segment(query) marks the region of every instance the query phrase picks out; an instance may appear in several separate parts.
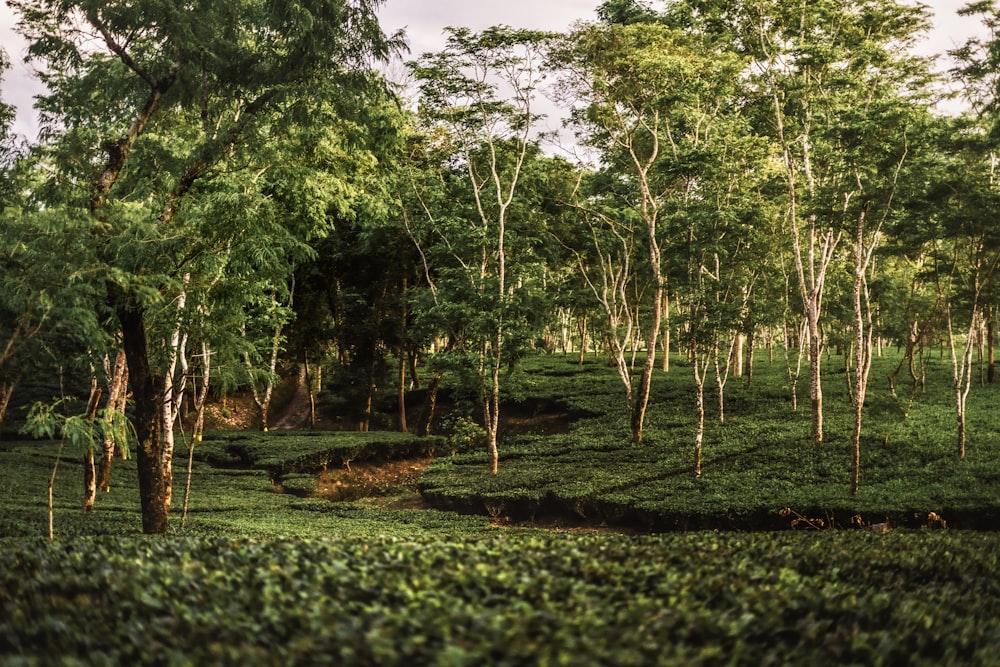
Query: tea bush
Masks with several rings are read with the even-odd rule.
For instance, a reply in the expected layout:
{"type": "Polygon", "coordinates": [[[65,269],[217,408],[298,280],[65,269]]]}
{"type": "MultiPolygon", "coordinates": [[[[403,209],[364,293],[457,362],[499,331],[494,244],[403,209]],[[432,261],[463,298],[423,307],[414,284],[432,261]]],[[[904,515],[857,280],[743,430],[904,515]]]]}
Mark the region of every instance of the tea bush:
{"type": "Polygon", "coordinates": [[[998,535],[945,532],[878,535],[843,531],[823,533],[694,533],[642,538],[602,535],[511,533],[461,541],[433,538],[238,540],[227,538],[121,538],[8,544],[0,554],[0,661],[11,664],[263,664],[441,665],[606,664],[626,665],[995,664],[1000,646],[1000,588],[996,576],[998,535]]]}
{"type": "Polygon", "coordinates": [[[827,525],[849,526],[855,514],[872,523],[888,516],[895,525],[920,526],[931,511],[944,515],[954,526],[1000,529],[1000,423],[993,408],[1000,388],[976,385],[969,399],[969,448],[964,461],[957,457],[949,362],[927,358],[928,386],[913,395],[899,381],[894,395],[884,377],[899,361],[891,356],[875,361],[862,435],[861,492],[850,496],[850,456],[851,412],[841,358],[833,357],[825,363],[825,442],[811,443],[807,391],[799,386],[800,409],[793,411],[782,365],[758,362],[752,387],[740,378],[730,378],[726,392],[726,420],[718,421],[717,394],[710,377],[706,385],[706,426],[701,479],[694,479],[693,381],[683,360],[676,360],[670,373],[656,373],[644,442],[631,443],[621,387],[614,370],[598,359],[579,365],[575,357],[541,356],[526,359],[519,395],[563,406],[576,418],[568,435],[518,435],[501,442],[499,476],[489,475],[484,452],[473,452],[435,463],[418,485],[427,500],[442,508],[483,513],[485,503],[503,502],[506,515],[515,520],[553,518],[631,526],[647,531],[692,527],[784,528],[791,524],[778,512],[787,507],[823,519],[827,525]]]}

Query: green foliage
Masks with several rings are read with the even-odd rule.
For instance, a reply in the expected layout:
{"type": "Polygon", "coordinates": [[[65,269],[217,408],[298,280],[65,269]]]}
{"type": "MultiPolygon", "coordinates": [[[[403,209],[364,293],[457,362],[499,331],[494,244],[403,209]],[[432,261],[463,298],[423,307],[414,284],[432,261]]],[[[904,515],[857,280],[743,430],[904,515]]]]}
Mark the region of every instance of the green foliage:
{"type": "Polygon", "coordinates": [[[21,433],[37,439],[62,438],[71,445],[81,448],[86,451],[93,451],[98,443],[106,437],[111,437],[126,459],[129,454],[129,439],[135,440],[134,430],[126,416],[116,410],[109,408],[99,410],[95,418],[80,414],[72,415],[65,414],[64,407],[66,401],[61,399],[50,403],[38,402],[34,403],[29,411],[21,433]]]}
{"type": "Polygon", "coordinates": [[[467,417],[459,416],[443,427],[449,432],[445,443],[453,455],[457,452],[466,452],[483,448],[487,442],[487,438],[485,430],[473,420],[467,417]]]}
{"type": "MultiPolygon", "coordinates": [[[[929,389],[912,400],[891,394],[885,381],[872,384],[868,401],[871,425],[863,440],[861,493],[853,498],[849,492],[850,401],[842,387],[827,387],[829,438],[820,448],[808,443],[808,412],[792,412],[782,368],[757,363],[753,390],[741,385],[728,389],[726,423],[707,422],[702,478],[693,476],[695,419],[691,409],[694,389],[689,367],[676,359],[672,373],[656,375],[646,445],[632,445],[624,416],[616,407],[614,370],[599,362],[581,367],[570,357],[535,356],[526,362],[527,396],[553,400],[575,418],[569,434],[522,435],[505,439],[502,472],[496,479],[482,471],[483,453],[471,452],[436,462],[417,484],[425,497],[436,507],[483,513],[502,504],[502,514],[517,521],[545,518],[656,530],[710,527],[781,529],[791,525],[779,512],[787,506],[823,519],[825,524],[849,528],[854,514],[873,522],[889,515],[895,525],[921,526],[930,511],[943,515],[952,525],[989,528],[1000,514],[1000,466],[995,447],[1000,430],[990,408],[996,392],[993,386],[979,387],[970,398],[974,445],[965,461],[955,459],[952,441],[954,418],[947,378],[950,368],[946,361],[926,359],[929,389]]],[[[882,377],[899,362],[893,357],[876,360],[874,377],[882,377]]],[[[827,363],[827,374],[843,373],[843,362],[835,357],[827,363]]]]}
{"type": "Polygon", "coordinates": [[[366,461],[381,462],[414,456],[431,456],[441,445],[441,439],[434,437],[418,438],[410,434],[395,432],[366,432],[277,431],[264,434],[242,432],[228,433],[207,433],[196,450],[196,458],[221,467],[235,467],[267,470],[274,478],[290,473],[311,472],[350,465],[352,461],[357,462],[366,461]]]}
{"type": "Polygon", "coordinates": [[[511,533],[462,541],[422,538],[254,540],[228,538],[102,539],[8,545],[0,555],[0,657],[56,662],[84,655],[92,662],[143,664],[457,664],[737,664],[989,664],[999,647],[1000,589],[996,580],[998,542],[995,534],[898,534],[882,536],[847,532],[821,535],[791,534],[693,533],[650,538],[592,535],[511,533]]]}

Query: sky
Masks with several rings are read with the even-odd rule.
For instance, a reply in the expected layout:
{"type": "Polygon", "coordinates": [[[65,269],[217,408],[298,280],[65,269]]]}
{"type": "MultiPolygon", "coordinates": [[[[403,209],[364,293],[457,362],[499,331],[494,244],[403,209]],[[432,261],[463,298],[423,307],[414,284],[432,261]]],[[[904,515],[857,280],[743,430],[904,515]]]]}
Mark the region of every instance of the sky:
{"type": "MultiPolygon", "coordinates": [[[[412,58],[444,46],[443,28],[447,26],[462,26],[478,30],[494,25],[505,24],[513,27],[560,31],[564,30],[577,20],[589,20],[595,17],[594,10],[601,0],[505,0],[486,2],[463,0],[386,0],[379,13],[383,29],[390,33],[401,28],[406,28],[412,58]]],[[[13,31],[15,16],[5,3],[0,6],[0,42],[13,64],[0,85],[0,96],[6,102],[15,104],[19,111],[14,131],[33,141],[37,130],[31,107],[33,96],[42,90],[30,66],[23,63],[25,45],[13,31]]],[[[926,4],[934,11],[934,28],[918,50],[925,55],[944,52],[961,44],[971,35],[983,34],[983,27],[974,19],[959,17],[956,10],[965,4],[964,0],[926,0],[926,4]]]]}

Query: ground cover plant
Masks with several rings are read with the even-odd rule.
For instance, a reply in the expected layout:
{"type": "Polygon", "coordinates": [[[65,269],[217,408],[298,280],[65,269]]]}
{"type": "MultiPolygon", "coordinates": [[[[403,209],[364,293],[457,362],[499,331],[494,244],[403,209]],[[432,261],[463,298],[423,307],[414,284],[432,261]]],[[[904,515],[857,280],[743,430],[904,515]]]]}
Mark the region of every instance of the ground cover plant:
{"type": "Polygon", "coordinates": [[[7,544],[0,554],[0,654],[8,664],[75,662],[87,664],[620,664],[995,664],[1000,641],[1000,592],[995,578],[997,534],[948,532],[877,535],[863,531],[764,534],[699,532],[640,538],[598,534],[501,534],[458,541],[428,537],[238,540],[230,538],[105,538],[7,544]]]}
{"type": "Polygon", "coordinates": [[[436,506],[470,512],[491,512],[518,520],[547,517],[652,530],[703,528],[781,529],[806,515],[821,524],[846,527],[859,522],[919,527],[932,512],[959,526],[988,529],[1000,527],[1000,426],[993,416],[998,390],[992,385],[976,386],[969,399],[971,446],[963,460],[956,455],[953,396],[949,392],[949,361],[935,357],[924,360],[928,381],[911,396],[909,385],[893,393],[884,377],[900,363],[896,353],[875,361],[867,407],[869,417],[862,440],[861,485],[858,495],[851,495],[850,460],[851,407],[844,377],[844,357],[827,357],[827,436],[823,444],[810,441],[808,410],[793,410],[782,361],[771,364],[761,357],[750,388],[741,380],[726,386],[726,421],[708,420],[701,477],[694,476],[694,397],[690,366],[682,359],[674,360],[672,371],[655,375],[652,403],[644,442],[631,443],[626,414],[615,394],[615,372],[601,359],[590,359],[581,367],[573,357],[536,357],[528,360],[517,394],[522,400],[548,398],[578,416],[568,433],[549,435],[520,434],[504,442],[501,474],[489,475],[481,452],[467,452],[438,460],[418,483],[425,498],[436,506]]]}
{"type": "MultiPolygon", "coordinates": [[[[100,495],[93,513],[80,513],[80,453],[67,449],[55,482],[55,541],[45,541],[45,489],[59,445],[54,442],[0,442],[0,662],[7,664],[566,664],[994,664],[999,641],[1000,593],[994,575],[1000,538],[996,532],[959,530],[919,517],[925,528],[898,527],[898,517],[963,501],[970,514],[985,513],[994,501],[988,387],[972,394],[973,444],[964,463],[949,458],[947,404],[933,392],[917,396],[905,412],[886,391],[869,397],[881,430],[869,444],[888,448],[897,436],[908,444],[867,458],[887,468],[867,478],[877,491],[857,498],[872,508],[865,524],[890,516],[890,530],[878,533],[852,524],[848,479],[835,451],[811,454],[807,420],[793,420],[777,373],[763,364],[755,379],[757,401],[733,385],[728,422],[709,428],[703,478],[690,475],[688,381],[682,362],[657,377],[647,441],[635,446],[613,395],[615,379],[601,361],[578,365],[565,356],[531,358],[513,387],[512,402],[569,415],[569,430],[537,435],[514,428],[506,438],[500,475],[482,475],[483,453],[456,451],[445,438],[426,441],[403,434],[336,432],[211,433],[196,447],[189,512],[183,527],[175,510],[167,537],[141,536],[135,462],[116,461],[111,493],[100,495]],[[421,454],[434,442],[446,444],[421,482],[426,501],[412,488],[349,502],[330,502],[314,495],[321,469],[421,454]],[[624,533],[613,512],[648,498],[658,504],[646,527],[668,533],[638,535],[633,522],[624,533]],[[680,516],[693,525],[728,519],[741,530],[673,531],[681,525],[655,517],[680,516]],[[517,525],[515,511],[528,497],[537,499],[535,519],[559,518],[556,524],[517,525]],[[475,514],[460,514],[427,506],[465,498],[480,502],[475,514]],[[814,497],[818,508],[838,507],[835,522],[792,501],[814,497]],[[787,530],[746,531],[765,519],[787,530]],[[437,491],[451,475],[452,494],[437,491]],[[604,515],[585,516],[603,501],[604,515]],[[284,494],[272,483],[280,470],[284,494]],[[590,498],[594,488],[614,490],[590,498]]],[[[944,514],[951,527],[965,515],[944,514]]]]}

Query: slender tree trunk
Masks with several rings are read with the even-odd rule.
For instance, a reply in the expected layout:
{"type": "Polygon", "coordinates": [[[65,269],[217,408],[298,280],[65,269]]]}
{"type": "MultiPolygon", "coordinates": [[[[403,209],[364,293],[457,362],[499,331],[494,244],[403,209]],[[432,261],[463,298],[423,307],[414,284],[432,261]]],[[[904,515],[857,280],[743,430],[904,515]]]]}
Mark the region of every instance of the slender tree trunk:
{"type": "Polygon", "coordinates": [[[953,388],[956,399],[956,413],[958,452],[960,458],[964,459],[966,451],[966,407],[967,399],[971,386],[971,375],[975,327],[977,323],[978,313],[974,303],[967,334],[967,338],[961,359],[957,355],[950,303],[946,309],[948,334],[953,370],[953,388]]]}
{"type": "MultiPolygon", "coordinates": [[[[173,328],[166,343],[167,358],[165,365],[159,404],[160,416],[159,431],[163,451],[170,453],[171,461],[175,447],[175,427],[180,417],[187,381],[188,362],[186,349],[187,334],[182,332],[182,314],[186,306],[187,296],[186,291],[181,291],[177,298],[173,328]]],[[[172,471],[171,482],[165,489],[168,505],[172,494],[172,471]]],[[[183,281],[186,286],[190,281],[190,274],[184,274],[183,281]]]]}
{"type": "Polygon", "coordinates": [[[399,369],[399,385],[398,396],[399,416],[400,430],[405,433],[408,432],[407,418],[406,413],[406,363],[405,354],[400,350],[399,369]]]}
{"type": "Polygon", "coordinates": [[[702,453],[704,434],[705,415],[704,394],[704,386],[707,367],[703,370],[700,366],[698,351],[699,346],[697,342],[693,342],[691,346],[691,354],[692,366],[695,384],[695,408],[696,424],[694,453],[695,457],[694,464],[694,473],[696,478],[700,478],[702,471],[702,453]]]}
{"type": "Polygon", "coordinates": [[[486,399],[486,407],[485,411],[487,438],[487,447],[490,460],[490,470],[493,475],[498,474],[498,439],[499,417],[499,366],[495,364],[492,371],[491,390],[486,399]]]}
{"type": "MultiPolygon", "coordinates": [[[[281,340],[283,325],[277,325],[272,340],[271,353],[268,366],[269,376],[262,390],[258,389],[255,382],[251,382],[251,392],[258,411],[262,432],[268,432],[270,406],[273,394],[274,383],[271,378],[277,370],[277,363],[281,340]]],[[[249,368],[249,359],[247,363],[249,368]]]]}
{"type": "Polygon", "coordinates": [[[746,386],[749,387],[752,385],[754,366],[754,360],[757,342],[756,327],[751,325],[748,328],[746,340],[746,354],[744,362],[744,374],[746,378],[746,386]]]}
{"type": "Polygon", "coordinates": [[[865,210],[859,214],[854,250],[855,258],[855,272],[852,291],[854,315],[854,385],[852,395],[853,414],[852,447],[852,471],[851,494],[858,495],[860,486],[860,445],[864,405],[873,353],[873,332],[871,306],[868,300],[866,275],[869,264],[870,254],[878,242],[878,232],[873,237],[870,248],[865,245],[865,210]]]}
{"type": "Polygon", "coordinates": [[[195,395],[194,405],[195,411],[195,422],[192,435],[192,442],[201,442],[203,437],[205,408],[206,407],[211,377],[211,356],[212,352],[207,343],[202,342],[202,371],[201,384],[197,388],[195,395]]]}
{"type": "Polygon", "coordinates": [[[422,385],[418,372],[417,363],[417,353],[412,350],[408,350],[407,355],[409,368],[410,384],[410,389],[420,389],[422,385]]]}
{"type": "Polygon", "coordinates": [[[822,349],[818,323],[818,318],[814,308],[810,307],[807,311],[807,332],[809,348],[810,394],[812,413],[812,440],[816,443],[822,442],[824,437],[823,422],[823,396],[821,374],[822,349]]]}
{"type": "Polygon", "coordinates": [[[718,419],[721,424],[725,421],[725,386],[727,385],[729,369],[738,367],[733,358],[736,350],[736,344],[729,346],[727,359],[723,370],[723,366],[719,361],[720,346],[719,339],[716,335],[713,345],[712,356],[712,361],[714,368],[718,396],[718,419]]]}
{"type": "Polygon", "coordinates": [[[580,338],[579,358],[578,361],[579,365],[583,365],[587,348],[587,317],[585,313],[578,318],[580,338]]]}
{"type": "MultiPolygon", "coordinates": [[[[109,360],[105,360],[110,379],[106,409],[110,413],[125,414],[128,381],[127,364],[124,351],[117,352],[113,368],[109,360]]],[[[105,493],[109,492],[113,459],[117,447],[114,437],[107,432],[103,439],[102,454],[98,469],[97,480],[98,488],[105,493]]]]}
{"type": "Polygon", "coordinates": [[[669,372],[670,368],[670,311],[669,290],[663,289],[662,312],[662,319],[664,324],[662,334],[662,349],[663,355],[661,363],[661,370],[665,373],[669,372]]]}
{"type": "Polygon", "coordinates": [[[995,310],[992,304],[987,309],[988,316],[987,323],[987,380],[989,384],[994,384],[996,380],[995,355],[995,337],[994,318],[995,310]]]}
{"type": "MultiPolygon", "coordinates": [[[[650,325],[646,346],[647,354],[636,396],[635,406],[632,413],[632,428],[633,440],[638,443],[642,441],[644,421],[650,395],[652,377],[655,367],[656,348],[661,319],[661,309],[657,307],[652,310],[654,319],[650,325]]],[[[655,292],[653,304],[661,304],[664,289],[661,285],[655,292]]]]}
{"type": "MultiPolygon", "coordinates": [[[[304,353],[303,363],[304,375],[304,380],[308,395],[310,407],[310,430],[315,429],[316,421],[315,385],[308,358],[308,354],[304,353]]],[[[400,363],[406,363],[402,359],[400,363]]]]}
{"type": "Polygon", "coordinates": [[[433,420],[435,415],[437,399],[437,395],[443,378],[442,374],[439,372],[434,374],[428,387],[426,396],[414,430],[417,436],[426,436],[430,434],[433,420]]]}
{"type": "MultiPolygon", "coordinates": [[[[82,512],[87,513],[92,511],[95,503],[97,491],[95,456],[95,449],[92,442],[87,447],[83,460],[84,484],[84,494],[82,504],[82,512]]],[[[92,379],[91,389],[87,409],[86,417],[92,426],[96,417],[102,391],[97,385],[97,379],[95,375],[92,379]]]]}
{"type": "Polygon", "coordinates": [[[188,454],[185,486],[180,524],[181,528],[184,528],[188,511],[193,474],[193,458],[196,444],[202,441],[205,408],[210,384],[211,372],[211,351],[207,343],[202,342],[202,372],[201,385],[197,388],[194,399],[196,417],[191,439],[188,445],[188,454]]]}

